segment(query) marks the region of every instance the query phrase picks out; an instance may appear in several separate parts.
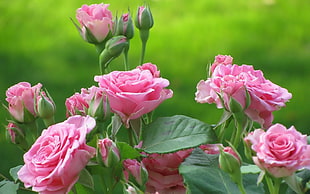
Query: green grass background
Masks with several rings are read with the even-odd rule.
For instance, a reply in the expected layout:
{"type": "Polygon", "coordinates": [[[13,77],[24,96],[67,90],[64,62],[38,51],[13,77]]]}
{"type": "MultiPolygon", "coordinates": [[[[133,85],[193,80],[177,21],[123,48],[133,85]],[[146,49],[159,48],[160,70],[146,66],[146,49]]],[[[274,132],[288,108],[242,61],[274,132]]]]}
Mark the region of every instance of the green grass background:
{"type": "MultiPolygon", "coordinates": [[[[164,102],[156,111],[156,116],[171,116],[175,114],[182,114],[194,117],[211,124],[218,121],[222,112],[216,109],[215,104],[199,104],[194,101],[194,95],[198,81],[207,77],[206,66],[213,61],[216,54],[228,54],[234,57],[234,63],[254,65],[255,69],[261,69],[267,79],[286,88],[292,93],[293,97],[286,107],[274,113],[275,117],[274,122],[282,123],[288,127],[292,125],[304,133],[309,134],[309,100],[310,92],[309,88],[310,80],[310,1],[301,0],[163,0],[147,1],[151,7],[156,25],[151,30],[150,39],[147,46],[146,61],[157,64],[160,69],[162,76],[170,80],[170,87],[174,92],[174,97],[164,102]]],[[[64,100],[82,87],[87,88],[94,84],[93,76],[99,74],[97,55],[94,47],[82,40],[69,18],[75,18],[75,10],[83,4],[101,3],[100,1],[80,0],[2,0],[0,5],[0,97],[1,103],[6,105],[5,98],[5,92],[7,88],[21,81],[27,81],[33,84],[42,83],[53,97],[57,105],[57,111],[56,120],[60,122],[65,119],[64,100]]],[[[9,168],[21,164],[22,153],[5,139],[5,127],[8,116],[5,109],[0,108],[0,173],[7,174],[9,168]]],[[[145,2],[141,0],[107,0],[114,15],[127,12],[129,7],[135,16],[137,7],[145,2]]],[[[130,64],[132,68],[138,65],[140,46],[137,30],[136,37],[131,41],[130,64]]],[[[122,57],[111,64],[115,67],[122,63],[122,57]]]]}

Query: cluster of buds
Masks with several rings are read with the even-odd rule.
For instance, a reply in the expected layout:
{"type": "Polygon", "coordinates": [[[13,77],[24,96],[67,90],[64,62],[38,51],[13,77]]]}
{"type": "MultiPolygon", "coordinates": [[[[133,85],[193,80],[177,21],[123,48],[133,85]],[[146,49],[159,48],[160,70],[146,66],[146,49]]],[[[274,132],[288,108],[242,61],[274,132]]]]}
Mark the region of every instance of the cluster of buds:
{"type": "Polygon", "coordinates": [[[42,90],[42,84],[38,83],[37,85],[33,86],[27,82],[21,82],[10,87],[6,92],[6,100],[8,103],[8,111],[11,115],[11,119],[7,127],[10,138],[13,143],[20,145],[23,149],[27,149],[27,146],[31,145],[33,139],[30,141],[28,137],[35,135],[39,133],[36,128],[35,122],[37,118],[41,118],[47,126],[48,126],[54,123],[54,116],[56,109],[55,104],[48,92],[42,90]]]}
{"type": "MultiPolygon", "coordinates": [[[[76,17],[80,25],[74,23],[84,40],[90,43],[95,45],[99,54],[99,59],[100,69],[102,73],[104,73],[110,62],[124,52],[127,61],[127,55],[129,48],[129,40],[133,38],[134,34],[134,26],[132,18],[129,12],[121,15],[119,19],[115,18],[114,20],[111,12],[108,8],[110,4],[105,4],[101,3],[101,4],[84,5],[76,11],[76,17]]],[[[149,31],[153,24],[153,18],[149,6],[142,6],[138,8],[135,23],[135,25],[140,32],[140,37],[142,41],[143,45],[143,54],[145,49],[145,45],[149,35],[149,31]]]]}

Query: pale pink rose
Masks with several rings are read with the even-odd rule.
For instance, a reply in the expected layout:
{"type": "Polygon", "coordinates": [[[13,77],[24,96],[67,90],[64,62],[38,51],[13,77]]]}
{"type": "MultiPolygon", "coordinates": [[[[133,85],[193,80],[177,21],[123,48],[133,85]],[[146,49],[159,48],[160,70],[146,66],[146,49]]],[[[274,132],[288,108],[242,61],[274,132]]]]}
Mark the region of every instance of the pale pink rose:
{"type": "Polygon", "coordinates": [[[86,144],[86,134],[94,128],[96,124],[94,119],[90,117],[83,117],[78,115],[69,118],[64,122],[53,125],[42,131],[41,135],[32,146],[27,153],[24,154],[24,160],[25,164],[18,172],[18,177],[24,184],[26,188],[32,187],[32,190],[40,193],[41,194],[61,194],[68,193],[77,180],[78,180],[80,171],[85,167],[88,162],[96,153],[96,149],[87,145],[86,144]]]}
{"type": "Polygon", "coordinates": [[[275,124],[270,127],[266,132],[261,129],[258,129],[253,132],[249,133],[245,140],[249,144],[251,144],[251,148],[257,153],[253,158],[254,163],[262,169],[267,171],[275,177],[286,177],[292,175],[296,171],[300,169],[305,167],[310,169],[310,156],[309,152],[310,148],[310,145],[307,145],[307,136],[302,134],[296,130],[293,126],[288,129],[284,126],[280,124],[275,124]]]}
{"type": "Polygon", "coordinates": [[[81,8],[77,9],[76,16],[77,20],[78,20],[82,27],[82,35],[85,40],[88,40],[86,34],[86,27],[91,32],[98,42],[101,42],[106,39],[110,32],[112,32],[113,28],[113,19],[111,11],[109,10],[108,9],[109,4],[105,4],[101,3],[102,4],[83,5],[81,8]]]}
{"type": "Polygon", "coordinates": [[[98,146],[102,159],[103,162],[106,167],[109,167],[115,163],[120,161],[120,153],[116,145],[111,139],[107,138],[103,139],[99,139],[98,142],[98,146]]]}
{"type": "Polygon", "coordinates": [[[187,157],[192,153],[192,149],[187,149],[189,150],[184,150],[173,153],[165,154],[148,154],[148,156],[141,161],[145,166],[148,172],[149,177],[146,186],[146,193],[154,193],[158,192],[160,194],[169,194],[176,193],[180,194],[184,193],[185,194],[186,190],[183,183],[183,178],[179,173],[178,168],[183,161],[187,157]]]}
{"type": "Polygon", "coordinates": [[[42,84],[38,83],[38,84],[32,87],[30,83],[26,82],[21,82],[17,84],[10,87],[6,92],[6,100],[9,104],[8,105],[8,109],[10,113],[15,120],[19,122],[29,122],[33,120],[29,118],[29,116],[34,118],[37,116],[35,112],[35,109],[34,100],[39,93],[42,86],[42,84]],[[25,115],[24,109],[26,109],[29,115],[25,115]]]}
{"type": "Polygon", "coordinates": [[[172,97],[173,93],[171,89],[164,89],[169,85],[169,81],[166,79],[154,76],[152,72],[148,69],[141,69],[137,68],[130,71],[114,71],[108,74],[100,76],[95,76],[94,80],[98,82],[100,87],[106,92],[111,109],[111,111],[117,114],[121,117],[124,124],[129,128],[129,122],[130,120],[139,118],[143,115],[152,111],[158,106],[165,100],[172,97]]]}
{"type": "Polygon", "coordinates": [[[211,66],[210,70],[210,74],[212,74],[215,68],[220,64],[226,65],[231,64],[233,64],[233,58],[229,55],[217,55],[215,58],[215,60],[211,66]]]}
{"type": "Polygon", "coordinates": [[[230,98],[234,98],[245,110],[245,112],[250,119],[259,123],[262,127],[267,128],[271,125],[273,118],[272,112],[280,109],[280,108],[285,106],[285,103],[293,96],[286,89],[279,86],[264,78],[263,73],[259,70],[254,70],[252,66],[246,65],[239,66],[227,64],[228,65],[219,64],[214,70],[211,77],[206,80],[207,81],[202,80],[198,83],[195,100],[200,103],[216,103],[217,107],[222,109],[224,105],[226,110],[230,110],[229,106],[230,98]],[[250,98],[250,105],[246,108],[247,97],[246,90],[248,91],[250,98]],[[223,105],[220,98],[220,96],[225,104],[223,105]]]}

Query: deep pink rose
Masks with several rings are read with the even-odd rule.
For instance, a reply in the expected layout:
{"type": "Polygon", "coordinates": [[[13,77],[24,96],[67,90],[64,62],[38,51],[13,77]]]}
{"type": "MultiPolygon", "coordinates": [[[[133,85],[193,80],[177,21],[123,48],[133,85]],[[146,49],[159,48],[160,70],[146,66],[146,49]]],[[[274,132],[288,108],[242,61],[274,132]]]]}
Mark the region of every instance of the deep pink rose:
{"type": "Polygon", "coordinates": [[[44,130],[41,135],[32,146],[27,153],[24,154],[24,160],[25,164],[18,172],[18,177],[24,184],[26,188],[32,187],[32,190],[44,194],[59,194],[68,193],[77,180],[78,180],[80,171],[85,167],[88,162],[96,153],[96,149],[87,145],[86,144],[86,134],[90,132],[96,125],[95,120],[89,116],[85,117],[77,115],[69,118],[65,121],[51,126],[44,130]]]}
{"type": "Polygon", "coordinates": [[[76,16],[77,20],[78,20],[82,27],[82,35],[85,40],[88,40],[86,34],[86,27],[91,32],[98,42],[101,42],[106,39],[106,38],[113,29],[113,19],[111,11],[109,10],[108,9],[109,4],[105,4],[101,3],[102,4],[83,5],[81,8],[77,9],[76,16]]]}
{"type": "Polygon", "coordinates": [[[143,115],[152,111],[158,106],[166,99],[171,98],[173,94],[172,90],[168,89],[163,89],[169,85],[169,81],[163,78],[157,77],[153,74],[153,70],[158,68],[154,65],[149,64],[148,66],[152,66],[152,68],[143,69],[137,68],[130,71],[114,71],[108,74],[100,76],[95,76],[95,81],[99,82],[99,86],[107,93],[108,99],[112,112],[117,113],[121,117],[124,124],[129,128],[129,122],[130,120],[139,118],[143,115]]]}
{"type": "Polygon", "coordinates": [[[310,168],[310,145],[307,145],[307,136],[302,134],[296,130],[293,126],[288,129],[284,126],[280,124],[275,124],[270,127],[266,132],[261,129],[258,129],[253,132],[249,133],[245,140],[257,154],[253,158],[254,163],[262,169],[267,171],[275,177],[286,177],[292,175],[296,171],[300,169],[305,167],[310,168]]]}
{"type": "Polygon", "coordinates": [[[215,60],[211,66],[210,70],[210,74],[212,74],[215,68],[220,64],[226,65],[231,64],[233,64],[233,58],[229,55],[217,55],[215,58],[215,60]]]}
{"type": "Polygon", "coordinates": [[[246,65],[239,66],[227,64],[228,65],[219,64],[214,70],[211,77],[206,80],[207,81],[202,80],[198,83],[197,88],[196,96],[195,100],[200,103],[216,103],[218,108],[223,108],[223,105],[219,95],[222,99],[226,109],[230,110],[229,105],[230,98],[234,98],[244,109],[247,101],[246,89],[248,91],[250,98],[250,105],[245,110],[245,112],[249,118],[261,124],[264,128],[268,128],[271,124],[273,120],[272,112],[280,109],[280,108],[285,106],[285,103],[293,96],[286,89],[279,86],[264,78],[263,73],[259,70],[254,70],[252,66],[246,65]]]}
{"type": "Polygon", "coordinates": [[[32,88],[30,83],[26,82],[21,82],[9,88],[6,92],[6,100],[8,103],[8,109],[13,118],[17,120],[19,122],[29,122],[33,120],[36,116],[34,102],[34,100],[38,95],[42,86],[43,85],[39,83],[33,87],[32,88]],[[26,110],[28,115],[25,115],[24,109],[26,110]],[[30,117],[34,117],[31,120],[30,117]]]}
{"type": "Polygon", "coordinates": [[[189,156],[193,149],[187,149],[189,150],[184,150],[173,153],[165,154],[150,154],[145,158],[142,161],[146,168],[149,176],[148,181],[146,184],[146,192],[153,193],[157,192],[160,194],[169,194],[176,193],[181,194],[186,192],[186,190],[183,183],[183,179],[178,170],[179,165],[183,162],[185,158],[189,156]]]}

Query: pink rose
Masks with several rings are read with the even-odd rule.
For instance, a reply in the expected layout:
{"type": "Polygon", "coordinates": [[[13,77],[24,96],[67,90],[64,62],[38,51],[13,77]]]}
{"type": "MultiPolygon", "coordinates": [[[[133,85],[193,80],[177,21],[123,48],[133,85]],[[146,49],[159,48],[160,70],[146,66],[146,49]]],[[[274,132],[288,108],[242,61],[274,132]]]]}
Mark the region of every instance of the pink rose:
{"type": "Polygon", "coordinates": [[[32,87],[30,83],[26,82],[21,82],[9,88],[6,92],[6,100],[9,104],[8,110],[14,119],[19,122],[29,122],[33,121],[36,116],[37,116],[35,112],[34,100],[38,95],[42,86],[40,83],[32,87]],[[25,109],[26,111],[28,113],[25,113],[25,109]]]}
{"type": "Polygon", "coordinates": [[[233,62],[233,58],[229,55],[217,55],[215,58],[215,60],[212,65],[210,69],[210,74],[212,74],[215,68],[220,64],[226,65],[234,63],[233,62]]]}
{"type": "Polygon", "coordinates": [[[157,192],[160,194],[169,194],[176,193],[181,194],[186,192],[186,190],[183,183],[183,179],[178,170],[179,165],[183,162],[185,158],[189,156],[193,149],[187,149],[189,150],[184,150],[173,153],[165,154],[150,154],[145,158],[142,161],[146,168],[149,176],[148,181],[146,184],[146,192],[153,193],[157,192]]]}
{"type": "Polygon", "coordinates": [[[93,86],[87,89],[82,88],[80,93],[76,93],[72,96],[66,99],[65,106],[66,104],[67,113],[67,117],[74,115],[80,115],[84,116],[89,115],[97,119],[101,119],[103,120],[108,116],[110,111],[108,105],[107,100],[107,96],[104,94],[103,89],[98,87],[93,86]]]}
{"type": "Polygon", "coordinates": [[[267,171],[275,177],[286,177],[292,175],[296,171],[304,167],[310,168],[310,145],[307,145],[307,136],[302,134],[296,130],[293,126],[288,129],[284,126],[280,124],[275,124],[270,127],[266,132],[261,129],[258,129],[253,132],[249,133],[245,140],[249,144],[251,144],[251,148],[257,153],[253,158],[254,163],[262,169],[267,171]]]}
{"type": "Polygon", "coordinates": [[[85,167],[88,162],[96,153],[96,149],[87,145],[86,144],[86,134],[90,132],[96,125],[95,120],[90,117],[74,116],[69,118],[65,121],[51,126],[44,130],[41,135],[32,146],[27,153],[24,154],[24,160],[25,164],[18,172],[18,177],[24,184],[26,188],[32,187],[32,190],[43,194],[68,193],[77,180],[78,180],[80,171],[85,167]]]}
{"type": "Polygon", "coordinates": [[[152,64],[153,63],[146,63],[141,66],[136,67],[142,71],[143,70],[149,70],[155,78],[159,78],[160,76],[160,72],[157,68],[157,66],[152,64]]]}
{"type": "Polygon", "coordinates": [[[149,64],[149,68],[143,69],[136,68],[130,71],[114,71],[108,74],[100,76],[95,76],[95,81],[99,82],[99,86],[107,93],[108,99],[112,112],[117,113],[121,117],[124,124],[129,128],[129,122],[130,120],[139,118],[143,115],[152,111],[158,106],[165,100],[172,97],[173,93],[170,89],[163,89],[169,85],[169,81],[163,78],[157,77],[153,74],[153,70],[158,68],[155,65],[149,64]]]}
{"type": "Polygon", "coordinates": [[[197,88],[196,96],[195,100],[200,103],[216,103],[218,108],[223,108],[223,104],[219,96],[222,98],[225,108],[229,110],[229,106],[230,98],[234,98],[245,110],[245,112],[249,118],[261,124],[264,128],[268,128],[271,124],[273,120],[272,112],[280,109],[280,108],[285,106],[285,103],[293,96],[287,90],[265,79],[262,72],[258,70],[254,70],[252,66],[246,65],[239,66],[237,65],[227,65],[219,64],[214,70],[211,77],[206,80],[207,81],[202,80],[198,83],[197,88]],[[247,100],[246,89],[250,96],[250,106],[245,108],[247,100]]]}
{"type": "Polygon", "coordinates": [[[105,40],[109,34],[113,29],[113,20],[111,11],[109,10],[108,9],[109,4],[105,4],[101,3],[102,4],[93,4],[89,6],[84,4],[81,8],[77,9],[76,16],[77,20],[78,20],[82,27],[82,34],[83,38],[87,41],[89,41],[86,28],[90,31],[93,36],[99,43],[105,40]]]}
{"type": "Polygon", "coordinates": [[[74,115],[80,115],[85,116],[87,115],[87,111],[89,107],[89,106],[86,100],[85,99],[84,95],[79,93],[75,93],[74,95],[66,99],[65,105],[67,110],[66,112],[66,116],[68,117],[74,115]]]}

